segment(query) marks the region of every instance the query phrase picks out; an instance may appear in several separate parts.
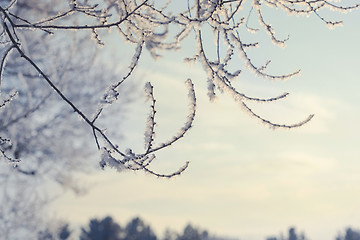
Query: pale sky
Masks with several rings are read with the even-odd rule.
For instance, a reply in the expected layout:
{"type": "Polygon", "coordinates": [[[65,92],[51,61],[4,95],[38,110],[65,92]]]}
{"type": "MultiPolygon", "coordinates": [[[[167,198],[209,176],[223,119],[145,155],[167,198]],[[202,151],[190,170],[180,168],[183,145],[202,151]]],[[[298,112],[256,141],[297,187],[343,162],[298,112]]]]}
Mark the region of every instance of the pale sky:
{"type": "MultiPolygon", "coordinates": [[[[246,240],[263,240],[268,236],[286,232],[289,226],[295,226],[299,232],[304,230],[307,237],[313,240],[323,240],[332,239],[347,226],[360,227],[360,149],[359,145],[360,121],[359,105],[360,101],[360,78],[358,72],[360,68],[360,11],[345,15],[338,15],[345,25],[330,31],[320,20],[313,17],[277,17],[272,24],[282,37],[291,34],[286,48],[271,47],[268,38],[262,38],[267,44],[248,53],[260,62],[271,58],[273,62],[269,70],[278,73],[286,73],[302,68],[302,74],[284,82],[269,82],[244,71],[234,85],[243,92],[256,97],[270,97],[289,91],[290,96],[280,102],[265,104],[249,103],[253,110],[270,120],[281,123],[292,123],[303,120],[310,114],[315,114],[315,118],[308,124],[298,129],[288,130],[271,130],[247,114],[226,94],[218,94],[218,99],[214,104],[209,101],[206,94],[206,74],[198,63],[190,67],[183,63],[183,57],[188,56],[190,45],[185,45],[183,51],[165,54],[162,59],[152,63],[146,55],[135,73],[140,84],[150,80],[155,88],[155,97],[158,102],[158,128],[157,136],[160,142],[168,139],[181,128],[186,119],[187,109],[185,80],[189,77],[193,80],[198,99],[198,106],[194,126],[183,139],[159,154],[152,168],[165,173],[177,170],[185,161],[190,161],[189,167],[184,174],[171,180],[160,179],[144,173],[118,172],[108,169],[83,178],[90,187],[86,195],[78,197],[68,192],[54,203],[53,209],[58,217],[63,218],[75,225],[86,225],[90,218],[111,215],[123,226],[133,217],[140,216],[161,236],[166,227],[179,231],[189,222],[218,235],[236,237],[246,240]]],[[[143,131],[148,108],[142,107],[143,99],[139,99],[128,113],[126,122],[120,128],[125,137],[121,143],[126,147],[133,146],[140,151],[143,144],[143,131]]],[[[123,48],[109,41],[110,48],[123,53],[123,48]]]]}

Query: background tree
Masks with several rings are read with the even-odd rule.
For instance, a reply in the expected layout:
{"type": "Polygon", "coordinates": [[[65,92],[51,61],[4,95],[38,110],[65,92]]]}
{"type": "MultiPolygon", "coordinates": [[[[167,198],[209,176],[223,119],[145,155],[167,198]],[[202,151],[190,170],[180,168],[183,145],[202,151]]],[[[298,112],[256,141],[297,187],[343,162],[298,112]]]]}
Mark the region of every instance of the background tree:
{"type": "Polygon", "coordinates": [[[352,229],[353,228],[350,228],[350,227],[345,230],[345,234],[344,235],[338,234],[340,235],[336,237],[336,240],[360,240],[360,231],[352,229]]]}
{"type": "Polygon", "coordinates": [[[59,239],[62,240],[64,240],[69,239],[69,238],[72,233],[72,232],[69,228],[69,224],[65,224],[59,231],[58,236],[59,234],[59,239]]]}
{"type": "Polygon", "coordinates": [[[133,219],[128,223],[124,229],[121,228],[119,224],[115,222],[112,218],[108,216],[101,220],[95,219],[91,219],[87,228],[82,227],[81,232],[80,239],[83,240],[145,240],[156,240],[157,238],[150,226],[145,224],[144,221],[137,217],[133,219]]]}
{"type": "MultiPolygon", "coordinates": [[[[46,206],[64,190],[69,189],[78,194],[83,193],[85,189],[76,179],[75,175],[80,172],[89,172],[94,170],[96,150],[87,146],[93,143],[91,138],[83,138],[88,134],[88,130],[65,104],[44,83],[36,70],[23,62],[15,51],[7,58],[6,67],[1,73],[7,81],[1,81],[1,91],[16,97],[10,102],[6,102],[7,106],[1,107],[0,129],[2,158],[0,162],[0,200],[1,204],[0,213],[0,231],[5,239],[22,239],[26,238],[35,239],[38,232],[42,232],[43,236],[48,235],[55,236],[51,230],[57,231],[57,227],[48,228],[46,218],[46,206]],[[51,187],[52,192],[47,191],[51,187]],[[14,164],[9,165],[9,161],[14,164]]],[[[23,48],[36,61],[48,69],[48,74],[65,94],[75,103],[81,105],[85,112],[95,112],[102,93],[110,83],[117,76],[117,71],[109,65],[105,65],[96,60],[97,50],[91,42],[80,34],[70,33],[54,36],[43,32],[25,31],[17,34],[17,37],[23,41],[23,48]],[[82,45],[86,50],[77,50],[77,45],[82,45]]],[[[46,17],[52,14],[63,5],[63,1],[54,0],[50,1],[20,0],[12,7],[13,13],[31,21],[36,17],[46,17]]],[[[122,93],[121,104],[113,106],[116,113],[111,115],[121,119],[127,98],[122,93]]],[[[9,4],[11,1],[2,1],[1,4],[9,4]]],[[[7,98],[2,93],[1,98],[7,98]]],[[[121,135],[115,134],[118,139],[121,135]]]]}
{"type": "Polygon", "coordinates": [[[179,234],[174,231],[169,229],[166,229],[164,233],[163,240],[176,240],[176,239],[178,235],[179,234]]]}
{"type": "Polygon", "coordinates": [[[69,224],[65,224],[61,226],[54,230],[54,229],[47,228],[39,232],[38,235],[37,240],[65,240],[70,239],[72,232],[69,228],[69,224]]]}
{"type": "Polygon", "coordinates": [[[205,240],[209,239],[209,235],[207,231],[202,231],[194,227],[190,224],[189,224],[184,228],[183,233],[183,234],[178,236],[177,239],[178,240],[205,240]]]}
{"type": "Polygon", "coordinates": [[[136,217],[129,222],[125,228],[125,235],[124,240],[157,240],[156,236],[150,227],[150,226],[145,224],[144,221],[137,217],[136,217]]]}
{"type": "Polygon", "coordinates": [[[91,219],[87,228],[81,228],[81,231],[80,240],[117,240],[124,239],[121,236],[122,230],[119,224],[116,223],[112,218],[108,216],[101,220],[95,219],[91,219]]]}
{"type": "Polygon", "coordinates": [[[280,237],[268,237],[265,239],[270,240],[283,240],[281,239],[288,240],[306,240],[305,234],[302,232],[299,234],[296,233],[296,231],[295,227],[290,227],[288,230],[288,235],[284,237],[285,236],[280,235],[280,237]]]}

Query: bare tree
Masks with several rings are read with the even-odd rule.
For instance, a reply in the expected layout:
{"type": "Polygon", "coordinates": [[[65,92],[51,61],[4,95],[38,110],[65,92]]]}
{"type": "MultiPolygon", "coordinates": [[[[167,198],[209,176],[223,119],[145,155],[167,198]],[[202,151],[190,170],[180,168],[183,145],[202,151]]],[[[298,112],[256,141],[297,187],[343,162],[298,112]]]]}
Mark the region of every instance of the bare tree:
{"type": "MultiPolygon", "coordinates": [[[[87,147],[93,144],[91,134],[70,108],[66,106],[46,84],[36,70],[31,65],[27,65],[16,52],[10,53],[6,51],[0,53],[8,55],[6,59],[6,69],[2,68],[2,77],[7,80],[1,83],[2,96],[0,126],[0,149],[2,157],[0,164],[0,220],[0,239],[22,239],[27,238],[36,239],[37,233],[48,227],[45,219],[47,207],[63,190],[71,190],[76,193],[82,193],[85,188],[76,180],[75,173],[82,171],[92,171],[95,162],[93,156],[97,153],[95,148],[87,147]],[[58,191],[46,191],[49,187],[58,191]]],[[[119,73],[111,67],[97,62],[98,49],[86,38],[80,34],[70,32],[55,36],[42,31],[25,31],[16,34],[21,41],[23,49],[35,61],[48,70],[48,75],[67,97],[79,106],[87,115],[95,111],[102,93],[119,73]],[[78,45],[82,45],[85,49],[77,49],[78,45]]],[[[47,1],[26,0],[17,2],[12,9],[13,13],[31,20],[32,17],[45,17],[55,12],[62,2],[57,0],[47,1]]],[[[122,94],[120,103],[112,106],[114,111],[113,116],[119,118],[123,117],[124,102],[129,100],[122,94]]],[[[7,42],[2,42],[0,47],[6,46],[7,42]]],[[[5,64],[4,59],[1,66],[5,64]]]]}
{"type": "MultiPolygon", "coordinates": [[[[264,16],[264,8],[275,7],[294,15],[315,15],[328,26],[335,27],[343,22],[329,20],[325,17],[326,9],[344,12],[358,8],[359,4],[344,7],[340,2],[334,3],[323,0],[255,0],[251,1],[237,0],[205,0],[183,1],[181,7],[174,8],[175,1],[154,1],[100,0],[96,1],[84,0],[72,0],[68,3],[59,2],[51,11],[47,11],[47,16],[40,17],[35,15],[24,17],[21,12],[16,12],[17,7],[31,5],[26,1],[14,1],[3,1],[0,9],[1,15],[1,42],[2,52],[0,73],[3,88],[8,77],[6,71],[10,65],[5,64],[7,59],[15,58],[32,69],[34,73],[54,91],[83,121],[93,136],[97,147],[101,152],[101,167],[110,166],[120,170],[128,169],[145,171],[159,177],[172,177],[180,174],[187,168],[188,163],[175,172],[164,174],[152,171],[150,165],[155,158],[156,153],[182,138],[191,127],[195,116],[196,100],[193,83],[189,78],[186,82],[189,92],[190,109],[188,118],[183,127],[166,142],[155,144],[155,130],[156,102],[151,84],[147,83],[145,88],[150,104],[150,112],[145,133],[145,147],[143,153],[136,153],[130,148],[119,147],[99,125],[104,107],[112,104],[119,98],[119,90],[133,72],[141,58],[144,47],[148,50],[154,58],[158,57],[161,51],[178,49],[185,38],[193,38],[197,46],[194,54],[184,60],[188,62],[199,61],[208,75],[208,93],[210,100],[215,100],[217,91],[229,93],[245,112],[272,128],[292,128],[299,127],[310,121],[313,114],[301,121],[293,124],[282,124],[271,122],[253,111],[247,104],[248,101],[263,102],[272,102],[288,97],[288,92],[269,98],[251,97],[235,88],[232,80],[240,75],[242,69],[234,69],[232,62],[240,57],[244,65],[256,74],[270,80],[284,80],[299,74],[300,70],[285,74],[275,75],[266,71],[270,61],[265,62],[262,66],[257,66],[247,53],[248,49],[259,46],[259,42],[246,42],[241,38],[244,31],[254,32],[265,31],[275,45],[283,46],[289,38],[279,39],[270,23],[272,17],[264,16]],[[91,115],[62,89],[55,76],[50,74],[47,58],[41,61],[32,56],[32,49],[27,49],[27,43],[22,35],[31,30],[41,34],[58,36],[68,32],[81,32],[82,36],[94,39],[97,45],[103,45],[102,37],[108,29],[113,29],[124,38],[126,43],[134,47],[134,54],[128,68],[121,79],[112,83],[97,104],[98,108],[91,115]],[[204,46],[204,28],[211,29],[215,43],[209,50],[204,46]],[[258,22],[259,27],[252,25],[254,17],[258,22]]],[[[2,155],[11,162],[16,162],[17,158],[8,157],[6,148],[2,147],[2,155]]],[[[49,5],[32,3],[37,8],[49,9],[49,5]]],[[[2,138],[1,145],[7,144],[9,140],[2,138]]],[[[70,82],[72,88],[79,79],[70,82]]],[[[5,99],[4,103],[10,101],[10,97],[5,99]]],[[[78,45],[77,50],[84,46],[78,45]]]]}

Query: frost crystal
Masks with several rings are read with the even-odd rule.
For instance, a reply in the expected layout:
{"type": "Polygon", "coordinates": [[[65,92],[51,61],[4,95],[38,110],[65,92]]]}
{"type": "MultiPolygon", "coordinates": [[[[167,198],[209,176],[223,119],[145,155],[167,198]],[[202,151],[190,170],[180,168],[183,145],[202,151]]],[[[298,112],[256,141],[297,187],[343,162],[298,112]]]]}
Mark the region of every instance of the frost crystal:
{"type": "Polygon", "coordinates": [[[147,82],[145,85],[144,89],[145,91],[146,101],[148,101],[152,99],[153,97],[153,87],[150,82],[147,82]]]}
{"type": "Polygon", "coordinates": [[[99,163],[102,168],[106,167],[104,166],[110,166],[108,167],[115,168],[118,172],[122,171],[126,168],[123,163],[119,162],[119,161],[112,157],[109,150],[103,147],[103,148],[100,149],[101,159],[100,163],[99,163]]]}

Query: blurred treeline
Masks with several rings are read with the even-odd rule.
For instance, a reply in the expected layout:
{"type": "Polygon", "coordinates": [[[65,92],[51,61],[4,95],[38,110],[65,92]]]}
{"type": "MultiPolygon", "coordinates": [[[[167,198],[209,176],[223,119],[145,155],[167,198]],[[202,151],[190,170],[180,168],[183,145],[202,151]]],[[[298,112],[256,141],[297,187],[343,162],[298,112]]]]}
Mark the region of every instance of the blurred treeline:
{"type": "MultiPolygon", "coordinates": [[[[218,236],[212,234],[208,231],[195,226],[191,224],[186,225],[182,232],[177,232],[170,229],[166,229],[162,236],[157,236],[152,229],[151,226],[138,217],[136,217],[129,221],[124,227],[115,221],[111,216],[100,219],[95,218],[90,220],[86,225],[81,227],[79,234],[66,223],[64,223],[55,230],[53,229],[48,229],[38,233],[38,240],[109,240],[240,240],[240,238],[234,238],[218,236]]],[[[264,237],[264,240],[311,240],[305,234],[304,232],[297,233],[295,227],[289,227],[286,234],[280,233],[277,237],[276,235],[264,237]]],[[[360,230],[356,230],[349,227],[332,239],[334,240],[360,240],[360,230]]]]}

